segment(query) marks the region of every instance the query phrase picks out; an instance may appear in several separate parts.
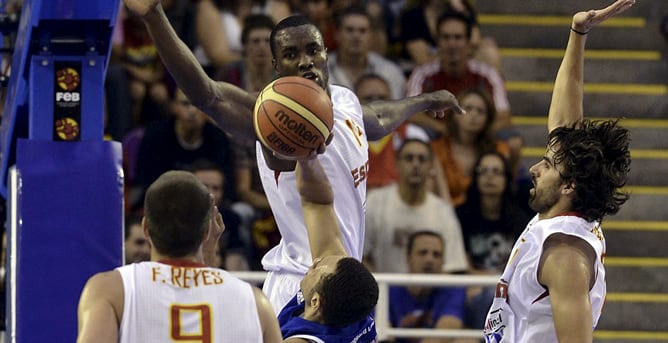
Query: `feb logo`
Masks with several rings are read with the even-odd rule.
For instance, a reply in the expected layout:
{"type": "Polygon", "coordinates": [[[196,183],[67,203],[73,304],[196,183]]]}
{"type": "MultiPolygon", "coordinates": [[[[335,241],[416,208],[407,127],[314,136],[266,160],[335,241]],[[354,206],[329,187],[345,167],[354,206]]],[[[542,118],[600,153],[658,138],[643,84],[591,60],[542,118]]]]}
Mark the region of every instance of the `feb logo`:
{"type": "Polygon", "coordinates": [[[71,91],[77,88],[80,83],[80,75],[75,69],[68,67],[61,69],[56,72],[56,78],[58,86],[63,90],[67,91],[71,91]]]}
{"type": "Polygon", "coordinates": [[[57,120],[56,120],[55,124],[56,132],[59,138],[65,141],[70,141],[76,139],[79,135],[80,129],[79,125],[76,120],[71,118],[67,117],[57,120]]]}

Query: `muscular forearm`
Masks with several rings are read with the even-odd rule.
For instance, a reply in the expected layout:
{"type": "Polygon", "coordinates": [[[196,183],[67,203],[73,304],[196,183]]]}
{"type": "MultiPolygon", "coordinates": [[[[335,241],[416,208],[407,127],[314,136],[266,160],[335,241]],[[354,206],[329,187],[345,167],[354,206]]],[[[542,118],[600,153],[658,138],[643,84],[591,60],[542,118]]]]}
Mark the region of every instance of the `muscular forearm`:
{"type": "Polygon", "coordinates": [[[583,117],[583,88],[584,50],[586,39],[586,35],[581,35],[571,31],[564,57],[558,71],[554,86],[548,117],[548,129],[550,132],[553,128],[569,125],[579,120],[583,117]]]}
{"type": "Polygon", "coordinates": [[[199,63],[186,45],[181,41],[176,33],[171,26],[161,6],[157,6],[146,14],[143,18],[145,23],[164,64],[171,73],[179,87],[181,88],[191,101],[197,105],[208,107],[215,98],[213,95],[213,81],[209,79],[199,63]]]}
{"type": "Polygon", "coordinates": [[[367,134],[369,140],[376,140],[381,138],[394,130],[405,121],[409,117],[419,112],[430,112],[442,117],[444,111],[452,108],[456,112],[461,112],[456,99],[449,91],[441,90],[431,93],[427,93],[417,96],[405,98],[400,100],[375,102],[363,107],[364,113],[364,122],[367,134]]]}

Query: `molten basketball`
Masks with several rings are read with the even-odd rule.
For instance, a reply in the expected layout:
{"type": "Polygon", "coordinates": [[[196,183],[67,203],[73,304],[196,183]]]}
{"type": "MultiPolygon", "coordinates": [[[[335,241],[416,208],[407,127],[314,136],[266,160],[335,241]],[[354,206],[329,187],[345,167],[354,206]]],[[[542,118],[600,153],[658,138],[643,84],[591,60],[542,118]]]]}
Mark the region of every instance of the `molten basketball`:
{"type": "Polygon", "coordinates": [[[330,137],[333,126],[333,112],[331,100],[326,92],[316,83],[306,78],[294,76],[280,78],[267,85],[258,97],[254,110],[254,127],[258,138],[263,145],[278,154],[286,157],[299,158],[308,156],[330,137]]]}

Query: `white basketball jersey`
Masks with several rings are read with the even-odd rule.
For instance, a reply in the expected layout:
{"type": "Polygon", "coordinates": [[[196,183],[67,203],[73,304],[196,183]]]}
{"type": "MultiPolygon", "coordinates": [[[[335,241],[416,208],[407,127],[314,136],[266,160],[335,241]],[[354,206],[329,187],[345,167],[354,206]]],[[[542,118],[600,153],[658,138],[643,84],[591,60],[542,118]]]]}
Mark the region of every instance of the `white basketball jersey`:
{"type": "MultiPolygon", "coordinates": [[[[344,246],[350,256],[358,259],[362,258],[364,233],[364,211],[366,192],[366,178],[368,166],[368,144],[364,128],[362,110],[356,95],[346,88],[332,85],[330,89],[334,112],[333,141],[326,147],[326,152],[318,157],[327,174],[334,191],[334,208],[342,234],[344,246]]],[[[282,237],[281,242],[264,256],[262,262],[264,270],[304,275],[312,262],[306,229],[303,219],[300,196],[297,190],[295,171],[276,173],[268,167],[262,153],[260,143],[256,143],[258,166],[264,189],[282,237]]],[[[291,298],[296,292],[297,288],[288,292],[291,298]]]]}
{"type": "Polygon", "coordinates": [[[208,342],[225,343],[248,342],[262,342],[262,330],[259,319],[254,295],[251,286],[221,269],[209,268],[198,264],[176,265],[154,262],[141,262],[117,268],[122,277],[124,289],[124,305],[120,328],[120,336],[119,343],[128,343],[141,342],[145,343],[182,342],[208,342]]]}
{"type": "Polygon", "coordinates": [[[486,342],[510,342],[514,343],[533,342],[558,342],[554,325],[548,290],[538,283],[538,268],[544,242],[552,234],[561,233],[578,237],[590,244],[596,253],[595,272],[595,282],[589,294],[592,307],[593,331],[600,317],[606,294],[605,273],[602,259],[605,255],[605,240],[598,222],[589,222],[579,217],[571,215],[564,215],[540,221],[537,216],[530,221],[525,230],[515,244],[509,261],[506,266],[496,290],[496,295],[487,317],[484,330],[486,342]]]}

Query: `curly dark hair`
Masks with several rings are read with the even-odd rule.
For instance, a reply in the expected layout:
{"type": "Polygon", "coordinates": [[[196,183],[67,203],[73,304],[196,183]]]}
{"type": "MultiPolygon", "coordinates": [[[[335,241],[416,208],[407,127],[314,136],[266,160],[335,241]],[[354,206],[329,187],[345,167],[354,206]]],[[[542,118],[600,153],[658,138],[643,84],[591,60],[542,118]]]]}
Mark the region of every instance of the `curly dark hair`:
{"type": "Polygon", "coordinates": [[[362,320],[371,313],[377,303],[379,290],[376,280],[369,270],[359,261],[353,258],[347,257],[338,261],[335,272],[322,277],[316,288],[321,297],[321,308],[324,324],[333,327],[344,327],[362,320]]]}
{"type": "Polygon", "coordinates": [[[588,220],[602,220],[604,216],[617,213],[622,205],[628,200],[629,195],[619,189],[626,184],[631,162],[629,149],[630,135],[628,130],[618,125],[618,120],[595,121],[587,120],[582,120],[571,126],[556,128],[550,132],[548,147],[554,154],[554,163],[563,166],[562,177],[564,181],[573,183],[575,187],[575,195],[572,205],[572,210],[578,212],[588,220]]]}

